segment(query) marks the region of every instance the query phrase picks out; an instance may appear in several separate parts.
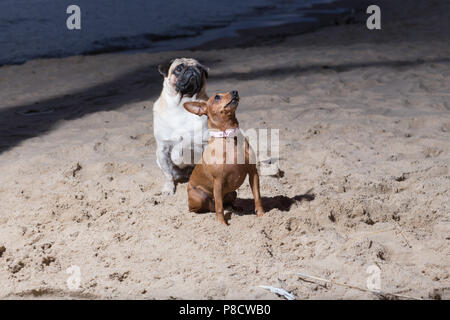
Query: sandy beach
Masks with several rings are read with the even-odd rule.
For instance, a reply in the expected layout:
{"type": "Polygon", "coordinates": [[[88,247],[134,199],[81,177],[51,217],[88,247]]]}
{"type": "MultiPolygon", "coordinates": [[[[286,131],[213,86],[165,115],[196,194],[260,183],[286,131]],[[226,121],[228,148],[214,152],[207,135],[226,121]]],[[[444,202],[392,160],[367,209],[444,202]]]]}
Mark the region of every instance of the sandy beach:
{"type": "Polygon", "coordinates": [[[264,285],[286,289],[298,299],[389,299],[394,297],[298,277],[300,272],[366,289],[368,267],[375,265],[381,270],[381,291],[423,299],[450,299],[450,38],[449,1],[377,1],[382,10],[382,30],[370,31],[365,27],[366,11],[357,10],[352,20],[304,34],[281,36],[273,35],[266,41],[227,48],[227,38],[194,50],[153,53],[139,52],[31,60],[23,65],[0,66],[0,298],[77,299],[284,299],[257,286],[264,285]],[[156,164],[151,107],[161,91],[162,79],[155,66],[174,57],[194,57],[210,68],[207,92],[238,90],[241,97],[237,115],[241,128],[271,128],[280,129],[280,176],[261,176],[261,189],[266,215],[260,218],[253,213],[253,198],[247,181],[238,191],[237,210],[228,209],[230,219],[228,228],[216,222],[214,213],[196,214],[188,212],[186,184],[179,184],[175,196],[160,195],[164,176],[156,164]],[[69,288],[70,266],[80,267],[79,289],[69,288]]]}

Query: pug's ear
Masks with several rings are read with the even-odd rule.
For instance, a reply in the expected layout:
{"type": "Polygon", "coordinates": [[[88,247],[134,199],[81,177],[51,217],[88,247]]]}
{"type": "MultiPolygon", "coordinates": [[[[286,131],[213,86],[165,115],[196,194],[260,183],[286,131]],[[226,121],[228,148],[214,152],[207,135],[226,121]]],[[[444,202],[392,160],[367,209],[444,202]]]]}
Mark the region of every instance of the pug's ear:
{"type": "Polygon", "coordinates": [[[172,63],[173,63],[174,59],[173,59],[169,61],[169,62],[158,65],[158,69],[159,73],[165,77],[169,76],[168,75],[168,72],[172,63]]]}
{"type": "Polygon", "coordinates": [[[207,103],[202,101],[190,101],[192,102],[187,102],[183,104],[184,108],[188,111],[199,116],[206,115],[207,113],[207,103]]]}
{"type": "Polygon", "coordinates": [[[205,75],[206,80],[208,78],[208,74],[209,68],[203,65],[200,66],[202,70],[205,75]]]}

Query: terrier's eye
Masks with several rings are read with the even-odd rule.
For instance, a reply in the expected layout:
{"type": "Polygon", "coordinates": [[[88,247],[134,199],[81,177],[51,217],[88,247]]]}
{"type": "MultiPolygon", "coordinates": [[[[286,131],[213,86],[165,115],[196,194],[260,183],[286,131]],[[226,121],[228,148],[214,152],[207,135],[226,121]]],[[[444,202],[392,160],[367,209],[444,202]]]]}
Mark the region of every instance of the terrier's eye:
{"type": "Polygon", "coordinates": [[[217,101],[221,99],[221,96],[220,95],[216,95],[214,99],[217,101]]]}

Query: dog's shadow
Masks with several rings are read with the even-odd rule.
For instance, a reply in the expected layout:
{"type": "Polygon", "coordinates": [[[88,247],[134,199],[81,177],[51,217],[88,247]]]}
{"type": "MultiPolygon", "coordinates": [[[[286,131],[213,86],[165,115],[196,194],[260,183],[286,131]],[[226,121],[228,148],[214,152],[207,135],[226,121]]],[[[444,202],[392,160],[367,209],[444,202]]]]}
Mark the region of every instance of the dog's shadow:
{"type": "MultiPolygon", "coordinates": [[[[277,209],[284,212],[289,211],[293,204],[297,202],[309,201],[313,201],[315,198],[315,194],[309,193],[293,196],[295,197],[288,197],[281,195],[276,196],[272,197],[261,197],[263,208],[267,213],[273,209],[277,209]]],[[[255,214],[255,210],[254,199],[252,198],[247,199],[237,198],[231,207],[232,209],[232,213],[238,215],[246,215],[255,214]]]]}

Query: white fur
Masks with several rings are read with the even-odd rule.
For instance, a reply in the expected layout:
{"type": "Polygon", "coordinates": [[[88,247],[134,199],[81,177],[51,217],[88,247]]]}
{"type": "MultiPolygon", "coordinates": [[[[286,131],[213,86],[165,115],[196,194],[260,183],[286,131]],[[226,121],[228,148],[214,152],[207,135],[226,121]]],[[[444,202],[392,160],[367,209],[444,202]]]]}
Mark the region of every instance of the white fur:
{"type": "MultiPolygon", "coordinates": [[[[154,124],[154,134],[157,144],[157,148],[156,152],[158,165],[164,173],[166,180],[162,192],[168,194],[173,194],[175,191],[175,180],[182,178],[186,178],[182,169],[189,167],[193,167],[195,163],[189,164],[183,164],[182,150],[186,141],[183,141],[183,137],[192,137],[201,130],[207,131],[207,117],[194,115],[183,108],[183,103],[190,101],[197,101],[196,94],[192,97],[183,97],[181,100],[181,94],[172,88],[167,77],[164,80],[163,90],[160,96],[153,106],[154,124]]],[[[207,141],[201,141],[197,140],[198,144],[194,144],[193,151],[194,149],[196,159],[200,158],[203,151],[203,148],[207,141]]],[[[205,136],[203,131],[203,138],[205,136]]]]}

